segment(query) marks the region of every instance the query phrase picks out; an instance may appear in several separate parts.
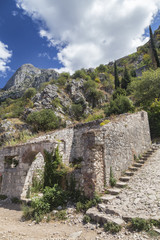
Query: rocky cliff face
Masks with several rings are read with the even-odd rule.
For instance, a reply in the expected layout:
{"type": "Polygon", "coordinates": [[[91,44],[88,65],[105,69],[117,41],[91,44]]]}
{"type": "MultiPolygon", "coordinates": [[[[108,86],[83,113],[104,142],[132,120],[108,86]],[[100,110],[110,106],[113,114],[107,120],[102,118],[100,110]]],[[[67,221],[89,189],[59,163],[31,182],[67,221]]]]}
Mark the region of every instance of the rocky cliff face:
{"type": "Polygon", "coordinates": [[[41,83],[46,82],[48,82],[53,79],[57,79],[59,75],[59,73],[54,70],[50,69],[40,69],[35,67],[31,64],[25,64],[21,66],[9,80],[5,86],[3,90],[4,90],[6,91],[0,93],[0,100],[2,101],[9,97],[12,98],[18,98],[22,96],[24,92],[28,88],[33,87],[37,89],[39,88],[41,83]]]}

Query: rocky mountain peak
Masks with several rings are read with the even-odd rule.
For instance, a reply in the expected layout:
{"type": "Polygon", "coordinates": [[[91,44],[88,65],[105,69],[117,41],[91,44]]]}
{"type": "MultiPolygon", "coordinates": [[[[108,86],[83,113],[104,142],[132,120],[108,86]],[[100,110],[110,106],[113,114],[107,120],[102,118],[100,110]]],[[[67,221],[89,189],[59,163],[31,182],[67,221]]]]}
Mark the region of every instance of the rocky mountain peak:
{"type": "Polygon", "coordinates": [[[59,77],[59,73],[57,72],[53,69],[40,69],[32,65],[33,64],[26,64],[22,65],[14,74],[9,80],[3,89],[4,90],[6,91],[0,93],[0,100],[2,100],[2,101],[9,97],[13,98],[17,98],[22,96],[24,92],[28,88],[33,87],[37,89],[38,89],[43,82],[48,82],[52,80],[52,79],[56,79],[59,77]]]}
{"type": "Polygon", "coordinates": [[[27,75],[31,75],[33,76],[41,74],[41,70],[35,67],[31,64],[25,64],[21,66],[9,80],[6,85],[5,84],[4,90],[7,90],[11,88],[12,87],[17,87],[23,83],[21,82],[25,82],[23,81],[29,76],[27,75]]]}

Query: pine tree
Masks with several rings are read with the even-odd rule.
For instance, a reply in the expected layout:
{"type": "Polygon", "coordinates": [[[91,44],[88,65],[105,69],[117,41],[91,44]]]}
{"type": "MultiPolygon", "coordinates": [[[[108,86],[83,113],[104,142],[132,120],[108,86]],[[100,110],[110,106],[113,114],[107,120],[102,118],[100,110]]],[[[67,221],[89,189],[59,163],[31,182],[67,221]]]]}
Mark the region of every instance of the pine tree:
{"type": "Polygon", "coordinates": [[[127,68],[126,67],[125,65],[124,74],[124,75],[121,82],[121,88],[126,89],[127,89],[127,87],[131,80],[130,75],[127,68]]]}
{"type": "Polygon", "coordinates": [[[152,56],[153,65],[155,62],[156,67],[160,67],[160,64],[158,56],[155,45],[152,32],[151,26],[149,26],[150,38],[150,44],[152,56]]]}
{"type": "Polygon", "coordinates": [[[115,84],[115,89],[117,89],[120,85],[118,74],[117,69],[116,60],[114,63],[114,70],[115,84]]]}

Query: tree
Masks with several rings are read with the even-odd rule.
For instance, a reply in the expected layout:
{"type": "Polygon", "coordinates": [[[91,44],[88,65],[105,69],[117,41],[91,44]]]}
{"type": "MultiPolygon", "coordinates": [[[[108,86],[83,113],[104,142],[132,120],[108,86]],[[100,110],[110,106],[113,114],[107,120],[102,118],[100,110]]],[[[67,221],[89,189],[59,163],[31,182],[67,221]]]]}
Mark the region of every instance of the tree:
{"type": "Polygon", "coordinates": [[[118,74],[117,69],[116,60],[114,63],[114,70],[115,84],[115,89],[117,89],[120,85],[118,74]]]}
{"type": "Polygon", "coordinates": [[[136,80],[131,83],[131,86],[134,91],[134,98],[136,102],[137,106],[138,105],[144,106],[142,107],[147,110],[148,108],[156,98],[160,99],[160,70],[159,68],[154,71],[155,70],[149,70],[145,72],[143,72],[141,78],[137,78],[136,80]]]}
{"type": "Polygon", "coordinates": [[[33,126],[35,131],[43,131],[55,129],[59,127],[61,122],[60,120],[61,119],[57,117],[52,110],[48,109],[43,109],[37,112],[33,112],[29,114],[27,118],[27,122],[33,126]]]}
{"type": "Polygon", "coordinates": [[[158,56],[155,45],[152,32],[151,26],[149,26],[150,38],[150,45],[152,57],[153,64],[157,66],[155,67],[160,67],[160,64],[158,56]]]}
{"type": "Polygon", "coordinates": [[[128,97],[122,95],[118,96],[115,100],[111,100],[109,105],[106,107],[104,113],[105,111],[106,116],[110,116],[112,114],[120,114],[129,112],[133,112],[135,108],[134,107],[133,103],[132,102],[128,97]]]}
{"type": "Polygon", "coordinates": [[[129,84],[131,80],[130,75],[127,68],[126,67],[125,65],[124,73],[121,83],[121,88],[122,88],[126,90],[128,85],[129,84]]]}

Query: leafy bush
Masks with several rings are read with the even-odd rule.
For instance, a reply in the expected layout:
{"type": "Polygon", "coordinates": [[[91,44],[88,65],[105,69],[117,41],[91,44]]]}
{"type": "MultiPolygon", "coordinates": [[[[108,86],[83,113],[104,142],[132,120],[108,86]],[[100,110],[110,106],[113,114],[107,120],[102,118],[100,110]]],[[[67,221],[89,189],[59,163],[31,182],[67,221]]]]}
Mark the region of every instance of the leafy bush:
{"type": "Polygon", "coordinates": [[[150,221],[140,218],[133,218],[131,221],[131,228],[135,231],[149,231],[151,229],[151,225],[150,221]]]}
{"type": "Polygon", "coordinates": [[[55,215],[55,217],[59,220],[66,220],[67,219],[67,215],[66,210],[62,210],[58,211],[55,215]]]}
{"type": "Polygon", "coordinates": [[[43,192],[43,200],[44,202],[49,204],[49,207],[50,211],[56,207],[58,207],[60,205],[64,205],[67,196],[65,191],[60,188],[56,183],[53,187],[45,187],[44,191],[43,192]]]}
{"type": "Polygon", "coordinates": [[[104,113],[100,112],[101,113],[94,113],[89,115],[85,120],[85,122],[95,121],[96,120],[104,118],[104,113]]]}
{"type": "Polygon", "coordinates": [[[88,223],[92,220],[91,219],[88,215],[84,215],[83,219],[83,223],[88,223]]]}
{"type": "Polygon", "coordinates": [[[148,107],[149,125],[150,124],[151,135],[154,139],[154,137],[159,137],[160,135],[160,101],[158,99],[154,99],[156,100],[152,103],[150,107],[148,107]]]}
{"type": "Polygon", "coordinates": [[[55,129],[59,127],[60,125],[60,119],[56,116],[52,110],[44,109],[43,110],[36,112],[30,113],[27,118],[27,123],[31,124],[34,128],[35,131],[43,131],[55,129]]]}
{"type": "Polygon", "coordinates": [[[134,90],[134,96],[137,104],[142,106],[146,109],[149,107],[156,98],[159,99],[160,95],[159,85],[160,81],[160,68],[156,69],[158,70],[152,71],[154,70],[148,70],[150,71],[143,72],[142,76],[131,83],[131,86],[134,90]]]}
{"type": "Polygon", "coordinates": [[[55,108],[62,107],[60,101],[61,100],[57,97],[58,98],[54,98],[54,99],[51,104],[53,104],[51,105],[55,108]]]}
{"type": "Polygon", "coordinates": [[[131,100],[125,96],[121,96],[120,94],[120,96],[115,99],[116,100],[111,100],[110,104],[106,107],[104,111],[105,111],[106,116],[110,116],[112,114],[120,114],[128,112],[133,112],[134,110],[135,109],[131,100]]]}
{"type": "Polygon", "coordinates": [[[89,200],[85,199],[87,200],[83,199],[85,200],[83,201],[80,202],[80,201],[76,203],[76,211],[79,212],[85,212],[90,208],[97,205],[97,204],[101,202],[101,200],[99,196],[95,194],[93,199],[89,200]]]}
{"type": "Polygon", "coordinates": [[[108,231],[112,233],[116,233],[120,231],[121,231],[122,227],[119,225],[115,223],[111,222],[106,222],[108,223],[104,224],[104,230],[107,231],[108,231]]]}
{"type": "Polygon", "coordinates": [[[86,74],[84,70],[79,70],[75,71],[75,72],[72,76],[73,79],[81,78],[86,79],[86,74]]]}
{"type": "Polygon", "coordinates": [[[33,215],[33,209],[30,207],[26,205],[23,205],[22,208],[23,213],[22,217],[26,220],[28,220],[32,219],[33,215]]]}
{"type": "Polygon", "coordinates": [[[83,112],[83,107],[80,103],[78,104],[72,104],[71,108],[72,114],[76,120],[80,120],[81,116],[82,118],[83,112]]]}
{"type": "Polygon", "coordinates": [[[24,99],[28,99],[26,98],[31,99],[34,95],[35,97],[36,91],[36,89],[34,88],[30,88],[26,90],[24,94],[24,99]]]}
{"type": "Polygon", "coordinates": [[[0,200],[4,200],[8,197],[5,195],[0,194],[0,200]]]}
{"type": "Polygon", "coordinates": [[[119,88],[117,88],[113,93],[112,97],[113,99],[114,100],[120,96],[126,96],[126,92],[125,89],[119,88]]]}
{"type": "Polygon", "coordinates": [[[44,90],[46,87],[47,86],[51,83],[49,82],[44,82],[40,84],[39,90],[40,92],[44,90]]]}
{"type": "Polygon", "coordinates": [[[105,65],[101,64],[95,69],[100,73],[102,73],[107,71],[107,67],[105,65]]]}
{"type": "Polygon", "coordinates": [[[31,205],[31,206],[33,210],[33,216],[35,216],[35,214],[39,215],[39,216],[43,214],[48,213],[50,210],[50,205],[43,197],[41,198],[36,198],[32,200],[31,205]]]}
{"type": "Polygon", "coordinates": [[[99,103],[100,102],[104,99],[104,95],[102,91],[98,90],[97,89],[97,83],[91,80],[90,80],[86,82],[85,81],[84,86],[85,92],[87,101],[91,104],[92,108],[96,107],[99,103]]]}

